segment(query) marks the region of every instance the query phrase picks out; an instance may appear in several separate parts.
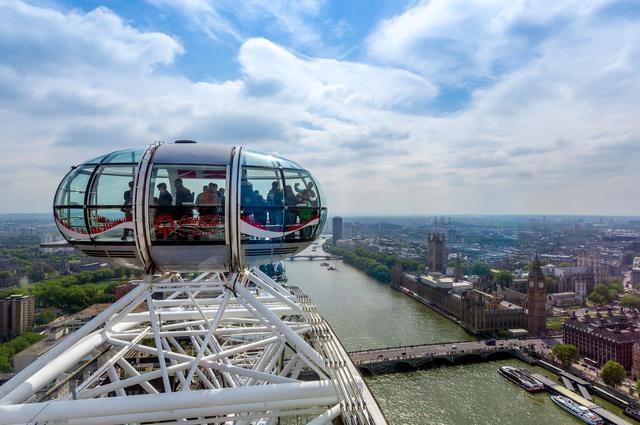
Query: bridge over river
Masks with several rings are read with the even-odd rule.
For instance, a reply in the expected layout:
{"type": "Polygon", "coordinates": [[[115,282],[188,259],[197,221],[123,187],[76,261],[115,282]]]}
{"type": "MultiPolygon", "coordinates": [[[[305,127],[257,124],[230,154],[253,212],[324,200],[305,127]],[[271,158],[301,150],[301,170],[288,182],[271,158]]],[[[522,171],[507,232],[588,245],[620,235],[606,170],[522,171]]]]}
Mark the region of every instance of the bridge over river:
{"type": "Polygon", "coordinates": [[[416,370],[444,364],[452,365],[497,359],[511,356],[530,362],[527,352],[540,350],[544,344],[540,339],[508,339],[504,340],[496,340],[496,345],[486,345],[489,340],[473,341],[465,341],[445,343],[403,346],[355,351],[349,353],[353,362],[363,374],[375,374],[416,370]]]}
{"type": "Polygon", "coordinates": [[[315,260],[338,260],[343,259],[341,258],[343,257],[329,254],[314,254],[306,255],[302,254],[304,255],[295,255],[288,258],[288,260],[292,261],[300,259],[315,260]]]}

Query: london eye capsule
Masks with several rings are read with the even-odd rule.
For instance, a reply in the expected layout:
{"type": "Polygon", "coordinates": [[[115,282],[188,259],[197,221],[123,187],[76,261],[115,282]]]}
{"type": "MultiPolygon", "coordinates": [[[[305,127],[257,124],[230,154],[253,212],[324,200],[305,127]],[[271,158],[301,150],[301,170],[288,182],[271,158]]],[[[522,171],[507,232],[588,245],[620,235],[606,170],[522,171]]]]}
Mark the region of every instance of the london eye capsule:
{"type": "Polygon", "coordinates": [[[229,148],[186,141],[178,141],[169,144],[155,143],[148,147],[112,152],[72,168],[59,186],[54,199],[54,215],[56,224],[69,244],[76,246],[89,256],[112,259],[118,263],[150,272],[180,272],[240,269],[287,258],[308,246],[321,233],[327,214],[325,200],[317,180],[305,169],[293,162],[278,156],[253,151],[240,146],[229,148]]]}

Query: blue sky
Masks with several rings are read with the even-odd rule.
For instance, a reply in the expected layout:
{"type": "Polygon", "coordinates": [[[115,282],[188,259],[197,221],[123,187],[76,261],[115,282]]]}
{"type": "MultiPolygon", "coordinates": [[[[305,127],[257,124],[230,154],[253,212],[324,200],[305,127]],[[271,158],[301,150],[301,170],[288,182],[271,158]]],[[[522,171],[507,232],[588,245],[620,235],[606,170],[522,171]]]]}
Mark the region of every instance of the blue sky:
{"type": "Polygon", "coordinates": [[[444,214],[448,213],[639,214],[640,152],[640,2],[629,0],[508,1],[504,0],[359,1],[189,0],[99,1],[0,1],[0,123],[4,131],[0,149],[0,178],[11,183],[0,187],[0,212],[48,212],[54,188],[70,165],[107,151],[154,141],[193,138],[203,143],[240,144],[285,155],[310,168],[323,182],[333,212],[343,214],[444,214]]]}

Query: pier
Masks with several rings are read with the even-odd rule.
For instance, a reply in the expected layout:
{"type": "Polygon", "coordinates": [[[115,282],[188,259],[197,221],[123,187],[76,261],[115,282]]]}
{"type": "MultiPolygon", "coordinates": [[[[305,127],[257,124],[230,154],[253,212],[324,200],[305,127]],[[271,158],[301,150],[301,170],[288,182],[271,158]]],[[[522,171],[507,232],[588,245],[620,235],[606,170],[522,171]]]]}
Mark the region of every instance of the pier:
{"type": "MultiPolygon", "coordinates": [[[[617,425],[631,425],[631,423],[606,410],[602,407],[594,403],[592,399],[588,399],[582,396],[541,374],[533,374],[533,377],[544,384],[546,390],[566,397],[587,408],[603,418],[609,423],[617,425]]],[[[571,386],[572,387],[570,378],[563,375],[562,379],[565,384],[568,383],[567,387],[571,386]]]]}

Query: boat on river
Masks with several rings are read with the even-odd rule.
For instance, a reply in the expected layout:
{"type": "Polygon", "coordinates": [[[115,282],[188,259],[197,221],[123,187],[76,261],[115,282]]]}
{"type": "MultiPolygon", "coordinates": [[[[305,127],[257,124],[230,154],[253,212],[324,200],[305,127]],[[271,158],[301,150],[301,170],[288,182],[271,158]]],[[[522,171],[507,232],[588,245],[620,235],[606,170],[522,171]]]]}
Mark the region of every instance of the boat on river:
{"type": "Polygon", "coordinates": [[[321,262],[320,265],[321,266],[323,267],[330,266],[330,263],[326,262],[321,262]]]}
{"type": "Polygon", "coordinates": [[[587,408],[581,405],[566,397],[562,396],[554,396],[556,395],[550,397],[554,403],[566,411],[570,413],[584,422],[590,425],[601,425],[605,423],[602,418],[587,408]]]}
{"type": "Polygon", "coordinates": [[[544,384],[539,381],[532,376],[526,371],[509,366],[508,366],[501,366],[499,369],[499,373],[503,376],[524,389],[529,392],[538,392],[544,390],[544,384]]]}

